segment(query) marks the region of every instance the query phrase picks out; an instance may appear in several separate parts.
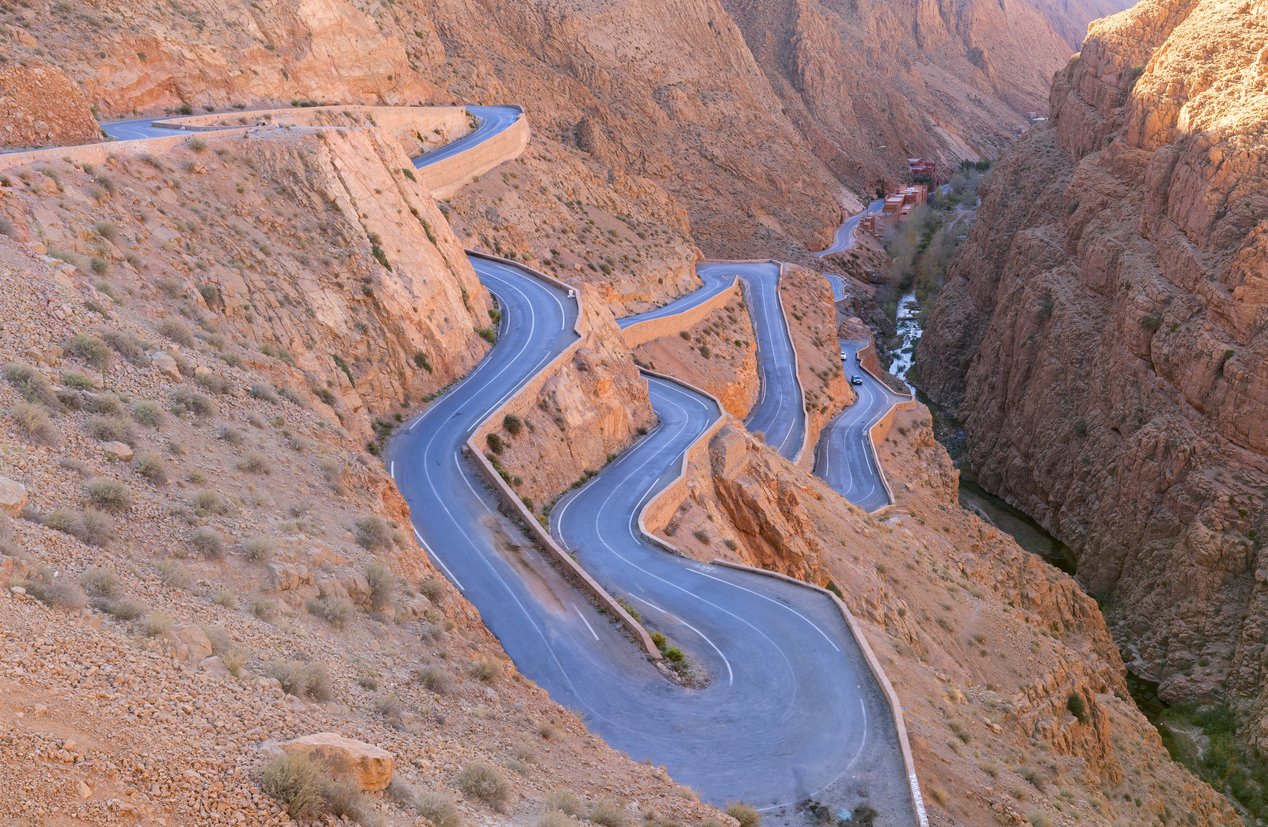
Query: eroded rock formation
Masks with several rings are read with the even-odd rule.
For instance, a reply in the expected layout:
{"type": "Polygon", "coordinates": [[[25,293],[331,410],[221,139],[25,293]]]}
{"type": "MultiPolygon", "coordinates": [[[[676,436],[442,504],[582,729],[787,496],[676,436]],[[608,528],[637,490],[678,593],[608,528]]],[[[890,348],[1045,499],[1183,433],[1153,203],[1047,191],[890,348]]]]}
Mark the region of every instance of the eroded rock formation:
{"type": "Polygon", "coordinates": [[[1052,93],[1053,123],[1024,140],[1000,165],[988,186],[980,218],[953,266],[918,351],[919,372],[930,396],[960,413],[968,438],[968,458],[984,485],[1033,516],[1076,551],[1080,583],[1106,601],[1110,622],[1134,669],[1160,682],[1164,699],[1229,699],[1255,722],[1253,735],[1264,743],[1266,581],[1264,539],[1268,523],[1268,219],[1268,8],[1261,2],[1151,0],[1094,26],[1082,53],[1056,78],[1052,93]]]}

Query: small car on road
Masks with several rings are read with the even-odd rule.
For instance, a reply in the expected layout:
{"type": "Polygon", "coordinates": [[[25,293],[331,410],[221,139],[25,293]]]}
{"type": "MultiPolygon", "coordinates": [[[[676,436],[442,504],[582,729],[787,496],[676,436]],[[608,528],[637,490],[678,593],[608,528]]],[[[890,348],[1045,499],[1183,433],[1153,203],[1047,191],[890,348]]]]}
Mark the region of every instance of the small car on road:
{"type": "Polygon", "coordinates": [[[855,375],[851,377],[850,381],[852,385],[861,385],[863,381],[861,376],[855,375]]]}

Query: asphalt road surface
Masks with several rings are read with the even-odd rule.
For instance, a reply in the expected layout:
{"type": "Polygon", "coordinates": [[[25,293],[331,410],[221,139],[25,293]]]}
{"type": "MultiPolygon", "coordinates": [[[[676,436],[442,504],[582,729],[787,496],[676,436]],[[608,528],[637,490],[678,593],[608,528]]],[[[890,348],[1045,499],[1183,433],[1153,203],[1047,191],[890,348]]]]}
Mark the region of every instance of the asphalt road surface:
{"type": "Polygon", "coordinates": [[[752,433],[761,434],[766,442],[787,459],[796,460],[804,447],[806,427],[802,390],[796,372],[795,353],[778,289],[779,265],[767,262],[705,262],[696,267],[706,285],[720,279],[728,282],[733,277],[740,278],[756,334],[758,370],[760,385],[758,398],[745,421],[746,428],[752,433]]]}
{"type": "Polygon", "coordinates": [[[623,329],[635,324],[655,319],[674,316],[698,306],[729,287],[736,277],[735,273],[728,274],[719,269],[697,268],[697,274],[703,282],[702,286],[693,292],[686,294],[663,306],[641,313],[628,316],[618,320],[619,327],[623,329]]]}
{"type": "Polygon", "coordinates": [[[833,245],[817,254],[820,258],[847,250],[853,245],[853,238],[854,232],[863,217],[880,211],[884,204],[883,200],[877,200],[870,203],[864,210],[845,219],[835,232],[833,245]]]}
{"type": "Polygon", "coordinates": [[[816,450],[815,473],[852,503],[869,512],[890,504],[870,437],[869,430],[892,406],[909,398],[892,390],[862,369],[855,356],[867,343],[842,340],[840,344],[846,378],[859,376],[863,383],[852,387],[858,394],[858,400],[835,417],[824,430],[816,450]]]}
{"type": "Polygon", "coordinates": [[[516,106],[467,106],[467,111],[476,117],[478,123],[473,131],[449,144],[426,153],[413,159],[414,166],[419,169],[459,154],[503,131],[522,117],[522,110],[516,106]]]}

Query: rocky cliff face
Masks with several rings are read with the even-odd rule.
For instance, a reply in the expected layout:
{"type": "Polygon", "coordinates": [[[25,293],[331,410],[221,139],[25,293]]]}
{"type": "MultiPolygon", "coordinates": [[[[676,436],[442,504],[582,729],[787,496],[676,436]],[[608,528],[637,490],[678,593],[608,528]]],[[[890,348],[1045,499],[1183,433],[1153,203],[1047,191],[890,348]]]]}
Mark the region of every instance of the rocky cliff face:
{"type": "Polygon", "coordinates": [[[31,65],[0,66],[0,110],[4,113],[0,120],[0,148],[16,148],[37,146],[81,144],[101,139],[101,133],[83,92],[58,69],[42,62],[31,65]]]}
{"type": "Polygon", "coordinates": [[[968,436],[969,458],[985,486],[1035,517],[1077,552],[1080,582],[1106,602],[1111,626],[1136,670],[1159,681],[1165,699],[1230,699],[1245,714],[1255,738],[1266,744],[1264,663],[1268,512],[1268,253],[1268,9],[1262,4],[1191,0],[1151,0],[1094,26],[1082,52],[1056,79],[1052,93],[1053,125],[1027,138],[999,167],[985,196],[982,212],[938,302],[918,351],[920,374],[931,397],[959,411],[968,436]]]}
{"type": "Polygon", "coordinates": [[[817,152],[858,189],[871,192],[879,176],[893,180],[903,172],[894,162],[908,156],[928,156],[955,163],[961,158],[997,154],[1027,123],[1026,112],[1044,109],[1049,80],[1073,49],[1026,0],[945,4],[918,2],[878,3],[867,0],[725,0],[759,62],[797,126],[811,138],[817,152]]]}
{"type": "Polygon", "coordinates": [[[313,100],[382,103],[466,100],[519,102],[529,108],[539,135],[535,145],[557,173],[567,170],[565,198],[542,198],[534,183],[516,198],[478,205],[498,212],[485,218],[462,206],[474,230],[498,228],[523,212],[551,225],[562,241],[533,251],[543,263],[551,246],[563,249],[562,266],[606,263],[618,272],[586,280],[613,281],[619,298],[642,301],[651,291],[618,277],[622,271],[646,272],[668,291],[690,276],[684,251],[695,252],[681,221],[685,209],[701,246],[713,256],[795,255],[824,246],[839,218],[838,202],[857,203],[840,189],[839,179],[867,188],[905,152],[960,156],[995,152],[1023,122],[1019,114],[1042,107],[1042,89],[1070,48],[1025,1],[970,4],[954,11],[919,2],[901,10],[875,4],[725,3],[714,0],[629,0],[600,4],[542,0],[523,3],[406,0],[367,8],[345,0],[282,0],[268,4],[193,0],[180,7],[42,1],[27,7],[0,8],[0,22],[23,34],[5,47],[18,60],[50,53],[104,114],[113,116],[185,106],[195,108],[313,100]],[[606,229],[648,240],[674,255],[664,264],[638,263],[628,238],[608,247],[606,229]],[[598,225],[594,238],[579,232],[588,220],[598,225]]]}

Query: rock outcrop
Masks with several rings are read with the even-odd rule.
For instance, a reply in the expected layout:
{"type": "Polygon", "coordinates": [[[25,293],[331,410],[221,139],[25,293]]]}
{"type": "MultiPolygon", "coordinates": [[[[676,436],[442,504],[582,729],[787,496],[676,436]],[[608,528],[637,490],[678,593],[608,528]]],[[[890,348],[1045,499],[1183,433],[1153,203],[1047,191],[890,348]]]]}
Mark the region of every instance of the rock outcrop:
{"type": "Polygon", "coordinates": [[[41,61],[25,65],[0,65],[0,149],[55,145],[81,144],[101,139],[101,133],[87,100],[81,89],[57,68],[41,61]]]}
{"type": "Polygon", "coordinates": [[[278,745],[281,751],[288,754],[302,754],[322,763],[334,779],[353,783],[361,791],[376,791],[384,789],[390,784],[395,770],[395,758],[392,753],[379,747],[329,732],[322,732],[293,739],[278,745]]]}
{"type": "Polygon", "coordinates": [[[979,218],[944,287],[916,355],[926,392],[959,413],[968,438],[968,459],[984,486],[1031,515],[1075,551],[1082,586],[1104,600],[1112,629],[1136,671],[1159,682],[1165,700],[1232,700],[1261,744],[1268,736],[1264,616],[1268,601],[1268,510],[1268,120],[1268,5],[1214,0],[1150,0],[1093,26],[1082,53],[1056,78],[1052,93],[1053,124],[1020,143],[989,181],[979,218]]]}

